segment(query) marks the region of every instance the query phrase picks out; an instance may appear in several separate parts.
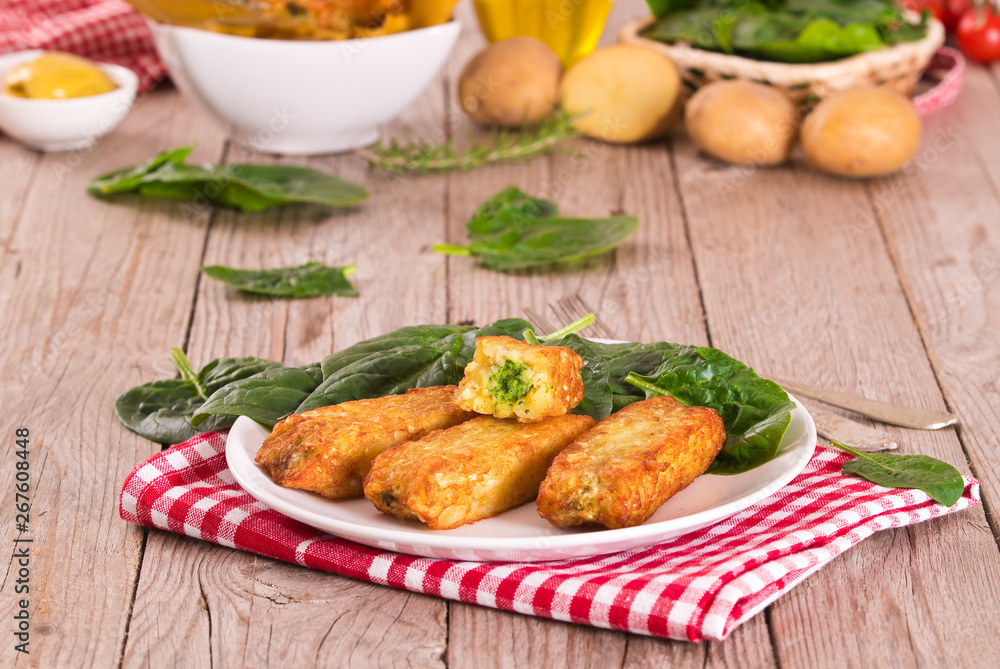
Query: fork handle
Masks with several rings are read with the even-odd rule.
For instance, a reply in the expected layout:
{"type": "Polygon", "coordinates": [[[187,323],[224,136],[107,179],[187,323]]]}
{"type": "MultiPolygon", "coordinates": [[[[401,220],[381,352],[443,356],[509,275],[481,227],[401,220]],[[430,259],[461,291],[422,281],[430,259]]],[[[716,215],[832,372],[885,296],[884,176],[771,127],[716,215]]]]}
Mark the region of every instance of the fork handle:
{"type": "Polygon", "coordinates": [[[869,399],[845,393],[812,387],[795,382],[778,379],[772,379],[790,392],[837,407],[843,408],[874,419],[881,422],[910,428],[932,430],[938,429],[957,423],[957,416],[947,412],[914,408],[869,399]]]}

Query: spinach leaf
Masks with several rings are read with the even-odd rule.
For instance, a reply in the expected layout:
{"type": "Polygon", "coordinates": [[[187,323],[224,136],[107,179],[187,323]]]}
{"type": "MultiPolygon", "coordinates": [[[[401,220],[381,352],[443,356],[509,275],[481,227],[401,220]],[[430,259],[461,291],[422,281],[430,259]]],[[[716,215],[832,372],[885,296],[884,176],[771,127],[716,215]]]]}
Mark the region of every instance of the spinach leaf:
{"type": "Polygon", "coordinates": [[[127,192],[137,192],[141,195],[203,201],[248,212],[261,210],[272,206],[295,203],[311,203],[331,207],[343,207],[355,205],[366,199],[368,194],[364,188],[319,171],[299,166],[240,164],[200,166],[184,163],[193,146],[164,152],[143,164],[118,170],[92,179],[88,185],[88,192],[98,197],[127,192]]]}
{"type": "Polygon", "coordinates": [[[887,453],[865,453],[840,442],[830,441],[831,445],[851,453],[856,458],[843,463],[842,474],[852,474],[881,486],[891,488],[908,488],[922,490],[938,503],[949,507],[955,504],[964,492],[965,482],[961,474],[956,468],[949,464],[926,455],[902,455],[887,453]]]}
{"type": "Polygon", "coordinates": [[[180,443],[204,431],[231,425],[235,418],[231,416],[223,416],[204,423],[197,428],[191,425],[190,418],[212,393],[229,384],[269,368],[280,366],[279,363],[252,357],[215,359],[196,373],[181,350],[174,348],[171,354],[183,378],[156,381],[135,387],[119,396],[115,403],[116,414],[125,426],[134,432],[157,443],[170,444],[180,443]]]}
{"type": "Polygon", "coordinates": [[[881,49],[885,44],[874,26],[863,24],[852,24],[842,27],[830,19],[819,19],[807,25],[794,40],[779,41],[757,47],[759,52],[771,60],[794,63],[810,63],[836,59],[860,53],[881,49]]]}
{"type": "MultiPolygon", "coordinates": [[[[234,182],[269,199],[277,204],[310,203],[336,208],[357,204],[368,198],[368,192],[361,187],[332,175],[309,168],[285,165],[232,164],[215,168],[227,171],[234,182]]],[[[235,201],[222,201],[226,206],[239,207],[239,200],[235,201]]]]}
{"type": "Polygon", "coordinates": [[[446,254],[478,257],[488,268],[499,271],[509,271],[578,260],[607,252],[617,247],[637,230],[640,221],[634,216],[616,216],[602,219],[558,218],[556,203],[531,197],[514,187],[509,187],[480,206],[467,224],[467,230],[472,243],[467,246],[437,244],[433,247],[435,251],[446,254]]]}
{"type": "Polygon", "coordinates": [[[758,466],[776,457],[781,440],[791,421],[791,411],[794,405],[783,389],[774,382],[761,378],[750,368],[720,351],[706,347],[684,346],[672,351],[665,351],[662,364],[650,375],[630,374],[625,380],[646,391],[646,396],[669,395],[687,405],[707,406],[716,410],[722,418],[726,429],[726,442],[709,469],[709,473],[720,474],[740,473],[758,466]]]}
{"type": "Polygon", "coordinates": [[[453,326],[420,326],[398,330],[375,340],[368,340],[327,358],[323,362],[324,380],[316,389],[297,409],[296,413],[346,401],[402,393],[411,388],[456,384],[463,378],[465,366],[473,359],[476,339],[482,336],[505,335],[523,340],[523,332],[532,326],[522,319],[505,319],[480,328],[453,326]],[[421,327],[429,328],[424,337],[416,329],[421,327]]]}
{"type": "Polygon", "coordinates": [[[271,427],[284,417],[294,412],[322,381],[322,371],[319,362],[302,367],[272,367],[241,379],[235,380],[219,388],[189,414],[192,426],[201,426],[214,417],[216,421],[225,419],[231,422],[239,415],[247,416],[261,424],[271,427]]]}
{"type": "Polygon", "coordinates": [[[114,171],[93,179],[88,184],[87,188],[89,193],[98,197],[109,194],[133,191],[137,189],[147,175],[157,171],[166,165],[173,164],[183,164],[188,154],[193,150],[194,146],[186,146],[164,152],[144,163],[114,171]]]}
{"type": "Polygon", "coordinates": [[[698,48],[763,60],[797,63],[806,63],[830,61],[900,43],[920,40],[926,36],[926,15],[918,25],[909,23],[898,5],[892,0],[648,0],[657,21],[647,29],[646,36],[651,39],[670,43],[687,42],[698,48]]]}
{"type": "MultiPolygon", "coordinates": [[[[130,428],[156,441],[176,443],[202,430],[230,425],[236,415],[245,415],[269,427],[287,415],[346,401],[401,393],[411,388],[458,383],[472,358],[478,336],[505,335],[522,340],[532,326],[522,319],[504,319],[485,326],[431,325],[405,327],[358,343],[305,367],[287,368],[277,363],[248,358],[215,360],[196,373],[182,357],[176,358],[183,378],[145,384],[123,394],[116,405],[119,416],[130,428]]],[[[720,412],[727,429],[727,444],[709,472],[737,474],[773,458],[790,420],[791,401],[778,385],[757,377],[747,366],[714,349],[663,342],[607,344],[584,339],[575,334],[556,333],[544,343],[569,347],[583,357],[584,399],[575,411],[600,420],[629,404],[655,394],[670,394],[683,403],[710,406],[720,412]]]]}
{"type": "Polygon", "coordinates": [[[317,262],[310,262],[297,267],[262,270],[245,270],[216,265],[203,267],[201,271],[211,278],[246,292],[279,297],[301,298],[336,295],[343,297],[356,297],[358,292],[346,277],[355,271],[355,266],[339,267],[330,267],[317,262]]]}
{"type": "Polygon", "coordinates": [[[772,381],[761,378],[750,368],[717,349],[664,342],[641,343],[604,343],[591,341],[573,334],[544,343],[569,347],[585,360],[581,374],[584,384],[584,399],[574,411],[600,420],[634,402],[656,395],[669,395],[687,405],[708,406],[718,411],[725,425],[727,437],[726,443],[708,471],[715,474],[734,474],[749,470],[774,458],[791,418],[793,403],[783,389],[772,381]]]}

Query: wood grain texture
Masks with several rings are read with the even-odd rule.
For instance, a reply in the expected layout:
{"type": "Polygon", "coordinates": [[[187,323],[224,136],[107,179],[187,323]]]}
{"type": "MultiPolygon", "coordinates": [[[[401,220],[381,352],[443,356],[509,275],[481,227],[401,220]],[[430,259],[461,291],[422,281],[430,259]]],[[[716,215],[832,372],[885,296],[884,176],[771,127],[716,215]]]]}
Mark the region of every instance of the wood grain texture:
{"type": "MultiPolygon", "coordinates": [[[[667,146],[663,142],[644,147],[618,147],[581,139],[568,147],[568,155],[556,155],[519,165],[498,165],[451,177],[449,216],[450,244],[465,240],[465,223],[476,205],[511,183],[531,194],[554,199],[566,215],[600,216],[623,211],[641,216],[640,231],[613,253],[560,267],[505,273],[491,272],[468,258],[449,258],[450,313],[452,320],[469,319],[479,323],[522,314],[525,306],[556,320],[546,305],[560,297],[581,294],[621,336],[660,339],[673,336],[682,341],[705,341],[706,333],[667,146]]],[[[705,650],[698,646],[594,629],[583,630],[566,624],[452,603],[449,630],[449,661],[458,667],[493,666],[620,666],[626,661],[637,666],[652,666],[669,655],[674,666],[704,666],[705,650]]],[[[482,43],[466,36],[458,47],[452,76],[482,43]]],[[[635,15],[637,3],[619,3],[615,8],[607,35],[614,35],[613,26],[635,15]]],[[[767,630],[762,621],[750,625],[767,641],[767,630]]]]}
{"type": "MultiPolygon", "coordinates": [[[[917,406],[944,408],[938,384],[926,355],[920,355],[921,338],[873,213],[864,183],[833,179],[810,171],[802,164],[765,171],[726,166],[704,159],[687,141],[677,141],[677,159],[681,189],[713,344],[771,374],[917,406]]],[[[802,589],[772,605],[771,616],[779,663],[794,666],[961,666],[988,652],[989,636],[965,623],[969,606],[978,611],[974,618],[995,620],[997,599],[979,600],[977,583],[996,583],[1000,563],[981,508],[902,531],[877,534],[811,578],[817,587],[802,589]]],[[[931,433],[908,431],[901,450],[930,454],[967,469],[962,448],[953,431],[931,433]]]]}
{"type": "MultiPolygon", "coordinates": [[[[189,115],[188,105],[162,105],[169,93],[154,93],[137,105],[122,125],[93,151],[17,157],[18,148],[0,139],[13,164],[38,164],[2,265],[0,335],[5,343],[0,394],[5,411],[0,421],[4,436],[23,426],[31,429],[32,499],[31,616],[33,635],[30,655],[20,659],[29,667],[116,667],[122,649],[144,531],[118,519],[117,500],[121,483],[135,464],[151,456],[159,447],[124,430],[112,412],[114,397],[135,384],[162,376],[154,363],[185,331],[207,219],[179,221],[163,203],[102,202],[87,195],[84,185],[91,176],[144,160],[157,150],[195,140],[201,144],[201,157],[220,147],[218,134],[199,117],[175,118],[171,112],[189,115]]],[[[4,596],[0,608],[9,619],[18,597],[4,596]]],[[[5,527],[13,528],[13,502],[0,511],[5,527]]],[[[0,472],[5,490],[12,490],[13,465],[0,472]]],[[[9,569],[1,589],[6,596],[14,593],[9,569]]]]}
{"type": "MultiPolygon", "coordinates": [[[[961,101],[927,119],[925,139],[912,170],[867,184],[813,174],[798,157],[793,166],[769,170],[728,167],[700,156],[680,130],[670,140],[617,148],[580,139],[571,153],[451,175],[390,179],[351,155],[302,159],[276,158],[225,148],[221,131],[168,87],[139,102],[122,125],[90,152],[40,155],[0,138],[0,336],[6,344],[0,366],[0,435],[25,425],[32,430],[32,654],[24,657],[0,647],[0,666],[62,667],[487,666],[755,667],[986,666],[1000,628],[1000,563],[991,513],[997,498],[1000,428],[1000,162],[998,73],[971,66],[961,101]],[[270,560],[169,533],[129,526],[117,517],[117,496],[126,474],[160,448],[122,429],[111,409],[117,394],[139,383],[175,375],[168,348],[184,344],[196,365],[220,355],[260,355],[298,365],[400,325],[516,316],[579,292],[622,338],[711,343],[769,373],[877,398],[956,411],[961,427],[932,433],[890,428],[907,452],[929,453],[973,472],[982,480],[985,507],[874,536],[833,561],[720,643],[673,642],[541,619],[425,597],[270,560]],[[129,198],[106,204],[84,194],[86,178],[194,140],[196,161],[276,160],[320,167],[367,186],[373,197],[361,207],[341,213],[305,206],[249,215],[129,198]],[[510,184],[558,201],[567,214],[633,213],[643,221],[638,234],[612,254],[557,269],[503,274],[490,272],[469,258],[446,258],[430,251],[432,242],[463,242],[465,221],[478,203],[510,184]],[[286,301],[248,297],[199,276],[201,262],[265,268],[309,261],[356,265],[360,297],[286,301]]],[[[481,42],[469,4],[461,4],[465,32],[442,78],[388,131],[395,136],[464,142],[474,129],[454,103],[454,78],[481,42]]],[[[616,25],[647,11],[642,0],[616,2],[604,40],[613,42],[616,25]]],[[[0,615],[10,617],[17,603],[10,557],[0,588],[0,615]]],[[[0,522],[13,528],[13,495],[8,491],[0,522]]],[[[8,454],[0,483],[11,492],[15,469],[8,454]]]]}
{"type": "MultiPolygon", "coordinates": [[[[926,348],[948,405],[960,417],[959,432],[990,508],[994,510],[1000,493],[1000,470],[995,448],[1000,439],[1000,169],[995,158],[1000,148],[1000,97],[996,79],[978,65],[967,72],[961,103],[933,115],[925,121],[924,141],[909,175],[871,184],[871,195],[893,259],[923,338],[921,345],[926,348]]],[[[899,357],[920,353],[919,349],[898,351],[899,357]]]]}
{"type": "MultiPolygon", "coordinates": [[[[190,330],[189,358],[198,366],[218,356],[254,355],[295,365],[308,363],[361,340],[408,324],[445,321],[445,301],[430,299],[444,282],[444,259],[431,253],[425,240],[444,236],[444,179],[388,182],[382,174],[369,172],[363,160],[351,155],[287,158],[270,156],[234,146],[227,152],[226,162],[284,162],[329,171],[368,188],[372,198],[360,207],[337,211],[311,206],[284,207],[253,214],[219,210],[215,215],[204,253],[204,263],[254,269],[293,266],[312,260],[339,266],[357,264],[358,272],[350,278],[361,294],[358,298],[273,299],[247,295],[202,276],[190,330]]],[[[232,565],[222,579],[200,550],[176,551],[175,559],[186,565],[177,581],[162,584],[155,565],[173,545],[162,533],[150,534],[134,610],[137,617],[156,617],[159,602],[167,595],[180,602],[177,613],[206,645],[195,655],[213,657],[213,666],[283,667],[288,666],[440,666],[446,640],[446,603],[236,552],[225,558],[232,565]]],[[[439,80],[389,131],[393,133],[430,132],[442,123],[443,83],[439,80]]],[[[180,663],[186,655],[138,637],[129,641],[136,663],[180,663]]]]}
{"type": "MultiPolygon", "coordinates": [[[[12,141],[4,141],[0,146],[0,247],[7,248],[22,213],[26,195],[33,184],[41,160],[39,154],[29,151],[12,141]]],[[[0,263],[15,258],[4,252],[0,257],[0,263]]]]}

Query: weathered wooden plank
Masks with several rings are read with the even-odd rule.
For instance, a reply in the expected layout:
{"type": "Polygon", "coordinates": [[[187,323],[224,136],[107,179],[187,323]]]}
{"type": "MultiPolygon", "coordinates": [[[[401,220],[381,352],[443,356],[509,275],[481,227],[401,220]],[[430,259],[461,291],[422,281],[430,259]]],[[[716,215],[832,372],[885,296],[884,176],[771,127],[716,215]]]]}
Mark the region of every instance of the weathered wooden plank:
{"type": "MultiPolygon", "coordinates": [[[[914,174],[872,184],[871,193],[894,261],[922,336],[920,347],[926,348],[949,406],[960,418],[959,432],[973,468],[982,483],[985,497],[994,505],[1000,492],[1000,463],[996,456],[996,445],[1000,439],[1000,167],[995,158],[1000,148],[1000,97],[995,80],[982,68],[974,65],[967,71],[963,94],[957,104],[925,119],[925,140],[916,159],[914,174]]],[[[901,348],[893,354],[901,359],[922,352],[918,349],[901,348]]]]}
{"type": "MultiPolygon", "coordinates": [[[[220,149],[219,135],[185,105],[169,104],[170,92],[156,92],[137,104],[124,123],[92,151],[34,156],[19,155],[23,150],[0,140],[13,165],[38,163],[31,187],[18,206],[20,213],[0,269],[0,336],[7,345],[0,367],[0,400],[5,408],[1,433],[13,436],[15,427],[30,428],[32,483],[30,609],[31,655],[21,658],[29,666],[117,666],[123,643],[144,532],[119,520],[116,502],[122,481],[132,468],[159,448],[123,429],[111,410],[116,395],[136,384],[161,376],[153,363],[186,328],[207,219],[182,220],[168,203],[104,203],[85,194],[86,181],[97,174],[141,161],[165,147],[197,140],[201,159],[220,149]]],[[[7,569],[0,608],[9,620],[16,602],[12,572],[7,569]]],[[[13,502],[0,511],[5,527],[14,527],[13,502]]],[[[5,490],[13,490],[14,466],[0,472],[5,490]]],[[[13,650],[7,647],[3,656],[13,659],[13,650]]]]}
{"type": "MultiPolygon", "coordinates": [[[[430,299],[444,282],[444,259],[429,252],[429,240],[444,236],[444,179],[437,177],[422,181],[388,180],[380,173],[370,173],[362,159],[349,155],[306,158],[279,158],[231,147],[228,162],[283,162],[325,169],[369,188],[371,199],[358,208],[338,212],[316,207],[289,207],[249,215],[222,211],[215,216],[203,263],[249,268],[294,266],[312,260],[339,266],[357,264],[357,273],[351,277],[361,297],[277,300],[245,295],[202,277],[190,333],[189,355],[197,365],[219,356],[254,355],[300,365],[358,341],[412,323],[445,321],[445,298],[430,299]]],[[[232,564],[226,581],[217,580],[218,549],[212,548],[206,558],[204,543],[189,541],[189,549],[177,548],[162,533],[151,533],[134,612],[137,624],[158,616],[158,602],[169,595],[184,602],[176,614],[196,629],[197,655],[212,658],[215,666],[416,666],[441,666],[446,640],[446,603],[232,551],[222,561],[232,564]],[[173,559],[185,564],[182,581],[167,584],[156,578],[155,561],[173,549],[173,559]]],[[[443,83],[439,80],[389,132],[430,132],[442,123],[443,83]]],[[[129,666],[151,663],[169,666],[184,657],[152,636],[135,639],[136,651],[129,656],[129,666]]]]}
{"type": "MultiPolygon", "coordinates": [[[[927,355],[897,356],[898,350],[921,351],[921,340],[873,214],[864,183],[834,179],[810,171],[801,162],[781,169],[759,170],[725,166],[703,159],[687,141],[677,141],[677,161],[683,198],[713,344],[769,373],[885,399],[931,407],[944,406],[927,355]]],[[[976,583],[996,583],[1000,566],[980,508],[904,531],[884,533],[869,539],[810,579],[811,588],[800,588],[770,609],[779,662],[793,666],[902,666],[964,664],[987,653],[987,634],[966,624],[969,603],[975,600],[976,620],[995,620],[996,598],[981,601],[976,583]]],[[[965,468],[961,446],[953,432],[902,432],[904,452],[925,452],[965,468]]]]}
{"type": "MultiPolygon", "coordinates": [[[[4,141],[0,146],[0,245],[7,247],[10,242],[24,205],[27,193],[34,181],[38,168],[42,161],[39,154],[29,151],[12,141],[4,141]]],[[[5,254],[0,257],[0,262],[7,260],[9,255],[5,254]]]]}

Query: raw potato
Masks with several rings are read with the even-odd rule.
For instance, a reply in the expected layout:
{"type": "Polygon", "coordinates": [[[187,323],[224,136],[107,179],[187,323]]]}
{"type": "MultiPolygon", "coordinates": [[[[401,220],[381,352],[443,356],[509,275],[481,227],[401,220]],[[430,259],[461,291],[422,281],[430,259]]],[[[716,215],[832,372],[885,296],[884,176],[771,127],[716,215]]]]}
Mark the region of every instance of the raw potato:
{"type": "Polygon", "coordinates": [[[551,114],[557,104],[561,71],[561,64],[555,53],[541,41],[528,37],[515,37],[490,45],[467,63],[459,79],[458,94],[460,104],[470,117],[481,124],[513,127],[536,124],[551,114]]]}
{"type": "Polygon", "coordinates": [[[898,171],[916,154],[921,138],[921,121],[907,98],[899,93],[880,88],[869,87],[837,93],[822,101],[803,123],[801,139],[806,158],[816,168],[833,174],[850,177],[869,177],[885,175],[898,171]]]}
{"type": "Polygon", "coordinates": [[[676,68],[669,58],[651,49],[634,45],[619,44],[597,50],[581,60],[564,75],[561,90],[562,109],[572,115],[583,115],[574,122],[574,127],[591,137],[614,143],[631,143],[652,139],[666,133],[679,117],[681,108],[680,97],[681,82],[676,68]]]}
{"type": "Polygon", "coordinates": [[[685,113],[687,129],[694,143],[704,152],[723,161],[736,164],[777,165],[786,161],[794,145],[797,125],[794,103],[782,92],[771,86],[748,81],[732,80],[714,82],[699,89],[688,102],[685,113]]]}

